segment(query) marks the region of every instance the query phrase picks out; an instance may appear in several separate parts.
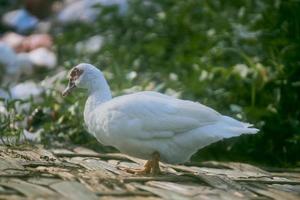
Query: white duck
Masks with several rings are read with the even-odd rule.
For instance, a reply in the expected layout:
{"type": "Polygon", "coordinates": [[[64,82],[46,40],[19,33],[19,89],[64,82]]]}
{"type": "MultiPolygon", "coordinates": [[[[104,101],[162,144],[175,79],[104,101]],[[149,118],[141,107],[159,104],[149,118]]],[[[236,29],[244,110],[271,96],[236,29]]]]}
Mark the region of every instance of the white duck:
{"type": "Polygon", "coordinates": [[[132,172],[143,173],[159,173],[159,160],[168,163],[183,163],[189,160],[192,155],[199,149],[224,138],[228,138],[238,136],[242,134],[255,134],[259,130],[255,128],[251,128],[251,124],[241,122],[227,116],[222,115],[216,111],[199,103],[186,100],[177,99],[157,92],[147,91],[112,98],[108,84],[100,70],[90,64],[82,63],[73,68],[70,73],[69,82],[68,86],[63,93],[63,96],[68,95],[75,87],[87,89],[89,97],[86,102],[84,112],[84,120],[90,133],[97,138],[98,141],[105,145],[113,146],[122,152],[132,156],[148,160],[143,170],[128,170],[132,172]]]}

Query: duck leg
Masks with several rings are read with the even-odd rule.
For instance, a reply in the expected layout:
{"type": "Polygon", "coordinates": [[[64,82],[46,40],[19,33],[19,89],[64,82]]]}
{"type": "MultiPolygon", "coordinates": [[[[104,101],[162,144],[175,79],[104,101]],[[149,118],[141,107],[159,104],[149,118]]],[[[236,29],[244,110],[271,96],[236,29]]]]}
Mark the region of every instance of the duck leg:
{"type": "Polygon", "coordinates": [[[152,155],[152,158],[146,162],[143,169],[126,169],[127,172],[139,175],[149,175],[147,174],[157,175],[161,173],[159,165],[160,156],[158,152],[154,152],[152,155]]]}
{"type": "Polygon", "coordinates": [[[127,172],[139,175],[143,175],[150,174],[152,166],[152,161],[150,160],[148,160],[145,164],[143,169],[133,169],[129,168],[125,169],[126,171],[127,172]]]}
{"type": "Polygon", "coordinates": [[[153,175],[157,175],[161,173],[159,165],[160,155],[157,151],[153,153],[152,156],[152,163],[151,174],[153,175]]]}

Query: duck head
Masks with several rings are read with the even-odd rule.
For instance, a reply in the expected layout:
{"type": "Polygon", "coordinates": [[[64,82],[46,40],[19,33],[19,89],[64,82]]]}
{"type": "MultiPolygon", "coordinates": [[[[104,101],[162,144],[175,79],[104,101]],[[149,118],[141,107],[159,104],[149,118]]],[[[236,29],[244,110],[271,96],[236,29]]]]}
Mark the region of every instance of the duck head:
{"type": "Polygon", "coordinates": [[[67,87],[62,93],[63,96],[67,96],[68,95],[76,88],[81,88],[90,90],[93,86],[94,80],[99,79],[101,74],[100,70],[93,66],[93,65],[85,63],[82,63],[72,68],[69,73],[68,78],[69,76],[69,81],[67,87]]]}

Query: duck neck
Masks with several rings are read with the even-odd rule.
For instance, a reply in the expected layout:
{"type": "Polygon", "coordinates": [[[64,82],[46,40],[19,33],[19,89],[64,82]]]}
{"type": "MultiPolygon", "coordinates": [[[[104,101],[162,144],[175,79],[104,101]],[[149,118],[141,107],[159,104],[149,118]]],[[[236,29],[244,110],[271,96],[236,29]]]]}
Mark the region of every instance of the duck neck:
{"type": "Polygon", "coordinates": [[[88,90],[89,95],[86,102],[84,112],[84,118],[87,125],[90,120],[90,117],[92,113],[93,109],[94,111],[96,107],[103,103],[112,99],[111,92],[106,80],[105,79],[103,75],[101,74],[100,78],[96,80],[93,80],[91,84],[89,85],[91,86],[88,90]]]}

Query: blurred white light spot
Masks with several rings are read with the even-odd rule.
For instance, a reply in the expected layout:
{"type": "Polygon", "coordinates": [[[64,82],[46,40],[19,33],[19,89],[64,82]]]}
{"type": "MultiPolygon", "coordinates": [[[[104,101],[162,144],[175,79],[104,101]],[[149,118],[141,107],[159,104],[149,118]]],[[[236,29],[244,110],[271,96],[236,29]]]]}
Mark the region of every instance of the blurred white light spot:
{"type": "Polygon", "coordinates": [[[207,36],[211,37],[215,35],[216,31],[214,29],[210,29],[206,32],[207,34],[207,36]]]}
{"type": "Polygon", "coordinates": [[[200,76],[199,77],[199,81],[203,81],[207,79],[209,74],[206,70],[202,70],[200,76]]]}
{"type": "Polygon", "coordinates": [[[234,104],[231,104],[230,106],[230,110],[233,112],[238,113],[242,112],[242,107],[238,105],[234,104]]]}
{"type": "Polygon", "coordinates": [[[173,81],[177,81],[178,79],[178,75],[174,73],[170,73],[169,75],[169,79],[173,81]]]}
{"type": "Polygon", "coordinates": [[[126,77],[128,80],[132,80],[137,77],[137,72],[133,71],[129,72],[126,76],[126,77]]]}
{"type": "Polygon", "coordinates": [[[238,64],[233,67],[234,68],[233,71],[238,74],[243,78],[245,78],[248,74],[250,71],[247,65],[243,64],[238,64]]]}
{"type": "Polygon", "coordinates": [[[162,20],[166,18],[166,16],[165,12],[160,12],[157,14],[158,18],[162,20]]]}

